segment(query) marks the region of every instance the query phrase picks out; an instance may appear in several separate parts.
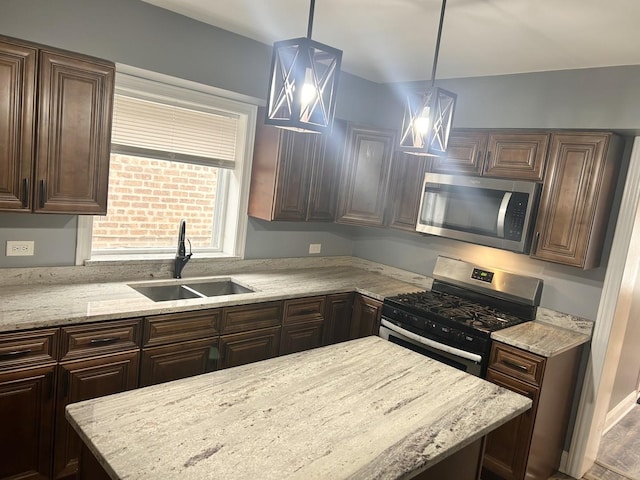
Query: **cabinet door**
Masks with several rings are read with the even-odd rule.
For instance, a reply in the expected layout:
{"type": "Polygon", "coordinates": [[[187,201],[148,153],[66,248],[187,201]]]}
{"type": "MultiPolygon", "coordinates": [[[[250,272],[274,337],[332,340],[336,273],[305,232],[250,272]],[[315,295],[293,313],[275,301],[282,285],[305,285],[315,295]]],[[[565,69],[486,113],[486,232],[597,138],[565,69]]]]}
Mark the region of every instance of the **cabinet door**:
{"type": "Polygon", "coordinates": [[[81,214],[106,214],[112,107],[115,69],[112,64],[84,57],[61,52],[42,50],[40,54],[40,81],[38,103],[38,144],[36,160],[36,177],[34,211],[81,214]]]}
{"type": "Polygon", "coordinates": [[[49,365],[0,373],[0,458],[0,478],[41,479],[50,479],[52,446],[55,373],[55,365],[49,365]]]}
{"type": "Polygon", "coordinates": [[[487,152],[483,172],[483,176],[536,181],[542,181],[545,163],[549,141],[549,133],[499,132],[490,132],[488,139],[487,152]]]}
{"type": "Polygon", "coordinates": [[[140,385],[145,386],[166,382],[201,374],[215,370],[218,357],[218,338],[206,339],[151,348],[142,349],[140,385]]]}
{"type": "Polygon", "coordinates": [[[325,323],[326,321],[324,344],[332,344],[350,340],[350,335],[351,321],[353,306],[353,299],[354,295],[351,292],[346,294],[336,294],[327,296],[325,306],[325,323]]]}
{"type": "Polygon", "coordinates": [[[552,134],[550,151],[536,225],[534,242],[531,256],[537,259],[564,264],[586,269],[596,267],[599,263],[607,227],[623,145],[620,138],[612,134],[566,133],[568,134],[552,134]]]}
{"type": "Polygon", "coordinates": [[[482,173],[485,155],[487,150],[487,131],[456,129],[451,132],[447,149],[446,156],[438,157],[434,159],[431,171],[437,173],[454,174],[479,175],[482,173]]]}
{"type": "Polygon", "coordinates": [[[351,323],[351,339],[359,338],[371,335],[377,335],[379,330],[382,307],[382,302],[362,295],[356,294],[354,299],[353,312],[351,323]]]}
{"type": "Polygon", "coordinates": [[[311,161],[310,154],[314,139],[318,135],[307,134],[285,130],[281,130],[280,137],[280,147],[275,198],[272,219],[277,220],[303,221],[306,219],[309,191],[309,180],[311,172],[311,161]]]}
{"type": "Polygon", "coordinates": [[[220,351],[219,368],[228,368],[267,359],[277,356],[279,351],[280,327],[274,327],[247,332],[229,335],[224,335],[220,337],[220,351]]]}
{"type": "Polygon", "coordinates": [[[322,346],[323,330],[324,323],[321,319],[320,321],[315,321],[286,325],[282,326],[280,345],[280,354],[283,355],[307,350],[322,346]]]}
{"type": "Polygon", "coordinates": [[[347,133],[347,143],[340,187],[339,213],[336,222],[341,223],[360,225],[382,226],[385,203],[387,195],[392,154],[395,143],[395,132],[390,130],[379,130],[361,127],[349,126],[347,133]]]}
{"type": "Polygon", "coordinates": [[[397,152],[394,158],[392,168],[390,194],[388,202],[388,218],[386,222],[389,227],[408,231],[415,232],[418,216],[424,177],[427,167],[428,159],[424,157],[397,152]]]}
{"type": "Polygon", "coordinates": [[[335,221],[340,169],[344,152],[345,122],[335,120],[331,135],[313,135],[309,150],[312,164],[307,215],[307,221],[335,221]]]}
{"type": "Polygon", "coordinates": [[[31,187],[34,156],[34,132],[36,75],[37,59],[37,49],[27,46],[5,41],[0,37],[0,97],[0,210],[18,210],[29,211],[31,207],[31,187]]]}
{"type": "Polygon", "coordinates": [[[65,417],[65,408],[68,404],[136,388],[138,381],[139,351],[129,352],[70,362],[61,363],[59,367],[58,386],[58,399],[56,409],[56,433],[54,461],[54,478],[64,478],[68,476],[74,476],[77,471],[77,465],[81,442],[65,417]]]}
{"type": "Polygon", "coordinates": [[[486,380],[532,399],[533,403],[532,408],[493,431],[487,437],[483,464],[484,468],[506,480],[523,480],[527,461],[539,395],[539,389],[529,384],[502,374],[489,368],[487,372],[486,380]]]}

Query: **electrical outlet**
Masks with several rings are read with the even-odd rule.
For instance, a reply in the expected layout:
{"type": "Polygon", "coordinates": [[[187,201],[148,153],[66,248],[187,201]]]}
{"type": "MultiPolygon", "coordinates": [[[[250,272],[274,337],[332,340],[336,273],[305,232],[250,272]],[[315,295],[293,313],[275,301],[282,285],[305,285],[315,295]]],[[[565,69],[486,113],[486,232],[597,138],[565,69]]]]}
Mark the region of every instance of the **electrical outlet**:
{"type": "Polygon", "coordinates": [[[321,252],[321,244],[310,244],[309,247],[309,254],[320,254],[321,252]]]}
{"type": "Polygon", "coordinates": [[[34,256],[34,241],[7,241],[6,248],[6,256],[34,256]]]}

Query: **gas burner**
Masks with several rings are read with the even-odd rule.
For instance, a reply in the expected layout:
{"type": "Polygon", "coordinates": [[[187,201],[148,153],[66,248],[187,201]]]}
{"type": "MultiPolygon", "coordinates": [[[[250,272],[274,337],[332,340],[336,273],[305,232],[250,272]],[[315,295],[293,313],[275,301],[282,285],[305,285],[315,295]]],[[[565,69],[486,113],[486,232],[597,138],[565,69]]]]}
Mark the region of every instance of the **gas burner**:
{"type": "Polygon", "coordinates": [[[430,291],[420,291],[387,298],[386,303],[404,308],[410,311],[414,314],[428,319],[449,321],[489,335],[490,332],[521,323],[527,320],[523,318],[503,312],[489,306],[447,293],[430,291]]]}

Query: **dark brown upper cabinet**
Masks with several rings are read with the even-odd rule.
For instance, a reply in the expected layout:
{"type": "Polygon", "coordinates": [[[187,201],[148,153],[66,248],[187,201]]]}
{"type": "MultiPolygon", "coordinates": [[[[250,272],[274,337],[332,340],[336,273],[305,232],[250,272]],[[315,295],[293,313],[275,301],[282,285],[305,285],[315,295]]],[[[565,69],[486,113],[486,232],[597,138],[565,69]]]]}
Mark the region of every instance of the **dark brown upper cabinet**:
{"type": "Polygon", "coordinates": [[[106,214],[113,95],[114,89],[115,67],[111,62],[0,36],[0,84],[8,86],[0,91],[0,211],[31,211],[39,213],[90,214],[106,214]]]}
{"type": "Polygon", "coordinates": [[[390,186],[387,204],[387,214],[385,223],[388,227],[406,231],[415,232],[418,216],[424,176],[429,167],[431,161],[430,157],[412,155],[397,151],[392,162],[390,186]]]}
{"type": "Polygon", "coordinates": [[[588,269],[598,267],[606,232],[624,144],[622,137],[610,133],[574,132],[552,133],[550,150],[536,225],[531,257],[542,260],[588,269]]]}
{"type": "Polygon", "coordinates": [[[344,162],[341,176],[338,207],[337,222],[347,224],[375,226],[381,226],[384,222],[385,203],[387,198],[393,151],[396,139],[395,131],[361,126],[350,124],[347,129],[344,162]]]}
{"type": "Polygon", "coordinates": [[[248,212],[250,216],[266,220],[301,221],[333,221],[335,217],[339,166],[344,146],[344,123],[336,120],[331,135],[296,132],[265,125],[262,121],[265,112],[261,108],[258,113],[259,120],[257,124],[248,212]]]}
{"type": "Polygon", "coordinates": [[[542,181],[549,142],[549,132],[496,130],[497,131],[457,129],[453,131],[450,138],[446,156],[436,158],[433,164],[432,171],[437,173],[477,175],[520,180],[542,181]]]}

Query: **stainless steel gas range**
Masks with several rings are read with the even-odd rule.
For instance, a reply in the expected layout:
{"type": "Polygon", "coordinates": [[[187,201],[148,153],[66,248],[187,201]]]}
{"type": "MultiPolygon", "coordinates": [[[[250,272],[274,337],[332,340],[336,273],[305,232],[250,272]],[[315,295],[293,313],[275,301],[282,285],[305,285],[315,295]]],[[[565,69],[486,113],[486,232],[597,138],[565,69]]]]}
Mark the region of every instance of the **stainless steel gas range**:
{"type": "Polygon", "coordinates": [[[381,337],[457,368],[478,376],[485,376],[491,348],[490,334],[494,331],[513,326],[534,319],[540,300],[543,283],[541,279],[510,273],[500,269],[481,266],[439,255],[432,275],[434,280],[431,291],[422,291],[385,298],[383,304],[381,325],[378,333],[381,337]]]}

